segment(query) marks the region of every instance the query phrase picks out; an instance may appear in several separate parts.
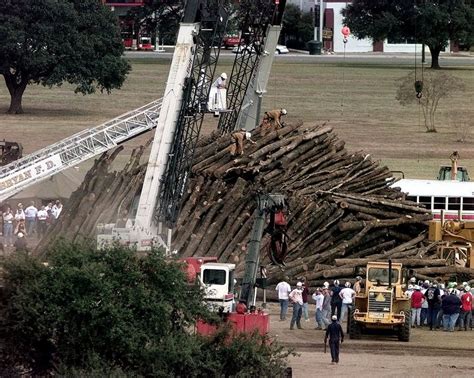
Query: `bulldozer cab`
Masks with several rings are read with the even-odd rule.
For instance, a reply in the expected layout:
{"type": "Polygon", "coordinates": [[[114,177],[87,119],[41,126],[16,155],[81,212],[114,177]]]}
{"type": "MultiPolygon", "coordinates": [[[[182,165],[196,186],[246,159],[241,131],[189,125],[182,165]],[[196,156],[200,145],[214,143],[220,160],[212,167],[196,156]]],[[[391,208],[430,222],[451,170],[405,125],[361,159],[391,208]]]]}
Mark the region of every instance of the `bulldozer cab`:
{"type": "Polygon", "coordinates": [[[392,263],[391,272],[391,277],[389,274],[390,269],[388,263],[378,262],[367,263],[366,285],[365,285],[367,292],[374,287],[395,287],[397,295],[401,295],[402,273],[402,264],[398,263],[392,263]]]}
{"type": "MultiPolygon", "coordinates": [[[[451,166],[443,165],[444,166],[440,166],[437,179],[442,181],[447,180],[451,180],[451,174],[452,168],[451,166]]],[[[470,181],[469,175],[466,167],[460,166],[458,167],[457,168],[456,179],[454,180],[461,181],[470,181]]]]}

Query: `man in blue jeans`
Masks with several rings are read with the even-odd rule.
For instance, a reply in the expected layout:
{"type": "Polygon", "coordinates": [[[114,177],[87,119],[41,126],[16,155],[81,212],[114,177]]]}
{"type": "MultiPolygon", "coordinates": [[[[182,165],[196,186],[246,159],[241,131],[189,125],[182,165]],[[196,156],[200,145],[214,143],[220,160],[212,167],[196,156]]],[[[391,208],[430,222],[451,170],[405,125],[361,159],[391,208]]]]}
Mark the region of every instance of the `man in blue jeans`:
{"type": "Polygon", "coordinates": [[[276,291],[278,292],[278,297],[280,305],[280,321],[282,321],[286,320],[287,310],[288,312],[289,293],[291,292],[291,288],[289,284],[285,281],[286,276],[283,280],[279,282],[276,287],[276,291]]]}
{"type": "Polygon", "coordinates": [[[298,282],[295,289],[289,294],[289,298],[293,305],[293,313],[292,318],[290,324],[290,330],[293,330],[296,323],[298,329],[302,329],[301,322],[302,311],[303,305],[303,301],[302,296],[303,286],[301,282],[298,282]]]}
{"type": "Polygon", "coordinates": [[[430,331],[437,327],[437,316],[440,309],[441,308],[440,291],[438,288],[436,283],[432,283],[434,284],[426,290],[425,294],[425,298],[428,303],[428,323],[430,327],[430,331]]]}
{"type": "Polygon", "coordinates": [[[443,317],[443,330],[446,331],[454,332],[454,328],[460,312],[462,303],[458,296],[457,296],[453,288],[449,288],[449,294],[444,297],[442,301],[443,317]]]}

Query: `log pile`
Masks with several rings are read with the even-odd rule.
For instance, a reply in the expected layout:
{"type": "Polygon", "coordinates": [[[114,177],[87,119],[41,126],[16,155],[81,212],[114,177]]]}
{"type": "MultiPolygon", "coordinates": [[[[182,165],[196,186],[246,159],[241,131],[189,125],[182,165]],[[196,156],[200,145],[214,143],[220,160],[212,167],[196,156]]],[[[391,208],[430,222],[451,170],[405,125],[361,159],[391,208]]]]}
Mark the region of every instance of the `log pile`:
{"type": "MultiPolygon", "coordinates": [[[[180,256],[217,256],[221,262],[234,262],[238,264],[237,273],[241,272],[252,225],[256,192],[281,193],[286,195],[290,209],[288,217],[289,254],[286,267],[269,267],[269,283],[274,283],[284,274],[293,279],[305,275],[311,286],[316,286],[331,278],[353,279],[356,267],[371,261],[400,261],[414,270],[419,277],[446,278],[452,274],[462,275],[464,280],[474,278],[474,270],[449,267],[435,256],[436,246],[426,241],[426,222],[432,217],[425,210],[406,200],[401,192],[388,187],[394,180],[388,169],[362,153],[349,153],[328,124],[305,126],[300,121],[262,136],[257,128],[252,135],[255,145],[246,144],[243,156],[229,155],[230,136],[216,133],[201,139],[197,147],[192,175],[173,237],[173,249],[178,250],[180,256]]],[[[145,165],[138,165],[142,149],[135,152],[126,168],[121,172],[105,172],[113,156],[106,155],[97,160],[88,178],[68,203],[69,215],[50,235],[49,239],[62,232],[73,238],[92,234],[98,222],[115,222],[122,217],[121,211],[130,205],[143,180],[145,165]]],[[[263,263],[268,265],[269,261],[262,250],[263,263]]],[[[263,241],[263,251],[267,248],[268,238],[263,241]]]]}

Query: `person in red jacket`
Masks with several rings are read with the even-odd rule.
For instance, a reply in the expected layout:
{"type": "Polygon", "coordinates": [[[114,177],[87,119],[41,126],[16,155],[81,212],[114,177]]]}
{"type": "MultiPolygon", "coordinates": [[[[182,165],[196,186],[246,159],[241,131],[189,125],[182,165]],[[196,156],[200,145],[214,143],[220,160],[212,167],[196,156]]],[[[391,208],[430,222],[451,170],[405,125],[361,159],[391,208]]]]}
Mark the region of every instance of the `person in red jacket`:
{"type": "Polygon", "coordinates": [[[412,328],[415,328],[415,325],[419,327],[420,327],[421,323],[420,321],[422,304],[424,300],[424,296],[421,291],[421,287],[415,284],[414,289],[415,289],[411,296],[411,313],[412,311],[411,324],[412,328]]]}
{"type": "Polygon", "coordinates": [[[470,291],[471,289],[469,286],[465,286],[464,289],[465,293],[461,297],[461,310],[459,324],[459,330],[461,331],[463,327],[466,332],[469,326],[472,320],[473,297],[470,291]]]}

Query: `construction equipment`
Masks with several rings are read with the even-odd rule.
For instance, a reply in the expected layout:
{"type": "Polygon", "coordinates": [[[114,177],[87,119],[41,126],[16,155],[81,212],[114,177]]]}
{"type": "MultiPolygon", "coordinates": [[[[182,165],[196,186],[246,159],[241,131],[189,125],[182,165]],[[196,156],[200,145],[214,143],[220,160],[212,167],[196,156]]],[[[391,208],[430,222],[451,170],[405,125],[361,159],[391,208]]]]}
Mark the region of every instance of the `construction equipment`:
{"type": "MultiPolygon", "coordinates": [[[[125,244],[134,245],[139,250],[148,250],[154,245],[162,246],[170,252],[172,231],[178,217],[192,165],[194,152],[206,109],[202,104],[207,102],[225,32],[227,16],[220,0],[196,0],[187,2],[171,66],[161,112],[156,129],[143,186],[139,200],[135,219],[128,222],[132,226],[127,228],[107,227],[111,233],[97,236],[99,247],[115,240],[125,244]]],[[[266,37],[265,30],[273,20],[281,20],[282,3],[278,5],[272,0],[253,1],[240,1],[240,16],[243,20],[241,25],[246,39],[259,46],[265,45],[266,37]]],[[[252,79],[261,57],[255,53],[243,60],[239,58],[234,62],[233,75],[230,79],[229,110],[220,115],[225,118],[225,127],[220,128],[224,132],[234,131],[246,89],[252,79]],[[246,74],[241,73],[245,67],[246,74]]]]}
{"type": "Polygon", "coordinates": [[[21,158],[22,156],[22,152],[23,148],[21,144],[16,142],[8,142],[10,141],[0,140],[0,166],[2,166],[10,163],[21,158]]]}
{"type": "Polygon", "coordinates": [[[471,181],[466,167],[458,166],[458,162],[460,158],[460,156],[456,150],[450,156],[451,166],[445,165],[440,166],[438,175],[436,180],[446,180],[467,181],[471,181]]]}
{"type": "MultiPolygon", "coordinates": [[[[285,196],[279,194],[257,194],[257,207],[255,211],[255,218],[252,229],[245,261],[244,275],[240,285],[240,294],[238,298],[238,303],[233,311],[227,312],[227,305],[220,310],[225,313],[226,318],[236,332],[252,332],[256,330],[262,335],[268,333],[269,329],[269,314],[256,307],[257,288],[266,289],[266,271],[264,267],[260,265],[260,258],[261,242],[265,232],[271,232],[270,228],[266,228],[267,221],[267,217],[270,217],[270,223],[274,222],[275,214],[279,214],[286,206],[285,196]]],[[[200,269],[221,269],[220,274],[208,272],[208,277],[216,277],[223,288],[228,288],[229,292],[225,298],[230,298],[231,289],[233,289],[233,275],[230,271],[231,264],[203,264],[200,269]]],[[[197,332],[204,335],[215,332],[216,328],[203,322],[198,322],[197,327],[197,332]]],[[[206,286],[206,298],[209,298],[209,293],[213,294],[206,286]]],[[[226,294],[222,292],[218,296],[218,301],[222,302],[222,295],[226,294]]],[[[202,279],[204,283],[215,283],[208,280],[202,279]]],[[[210,287],[211,290],[216,290],[216,295],[218,292],[215,287],[210,287]]],[[[212,302],[216,303],[213,298],[210,298],[212,302]]]]}
{"type": "Polygon", "coordinates": [[[409,298],[405,295],[402,289],[402,264],[398,263],[392,263],[390,259],[388,263],[380,262],[372,262],[367,264],[365,291],[358,294],[355,299],[355,304],[348,318],[348,332],[351,339],[359,339],[364,331],[369,330],[375,332],[378,330],[389,330],[397,333],[399,341],[409,341],[410,337],[411,317],[410,302],[409,298]]]}
{"type": "Polygon", "coordinates": [[[438,241],[437,252],[439,258],[446,260],[449,265],[463,267],[474,268],[474,220],[462,220],[462,214],[459,214],[458,219],[445,219],[444,212],[441,212],[441,220],[434,220],[429,222],[429,232],[428,239],[431,241],[438,241]]]}

